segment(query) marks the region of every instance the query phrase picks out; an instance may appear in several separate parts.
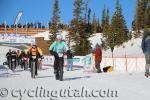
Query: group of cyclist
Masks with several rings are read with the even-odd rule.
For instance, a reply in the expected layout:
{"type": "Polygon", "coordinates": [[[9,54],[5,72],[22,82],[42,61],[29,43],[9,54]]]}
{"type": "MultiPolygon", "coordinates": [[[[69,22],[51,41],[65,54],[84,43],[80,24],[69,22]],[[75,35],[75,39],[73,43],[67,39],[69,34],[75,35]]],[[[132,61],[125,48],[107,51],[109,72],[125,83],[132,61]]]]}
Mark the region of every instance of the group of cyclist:
{"type": "Polygon", "coordinates": [[[32,56],[36,56],[35,65],[35,75],[39,74],[37,73],[37,69],[41,69],[41,66],[38,66],[42,59],[43,59],[43,55],[42,50],[38,47],[37,47],[36,43],[31,44],[31,47],[28,48],[21,51],[22,50],[11,50],[10,48],[6,55],[7,60],[6,63],[11,70],[13,71],[17,68],[15,67],[21,66],[22,69],[27,70],[29,69],[27,68],[31,68],[32,62],[32,56]]]}
{"type": "MultiPolygon", "coordinates": [[[[9,51],[6,55],[7,61],[7,63],[8,65],[11,70],[13,70],[17,67],[16,66],[22,65],[20,66],[25,70],[29,68],[31,69],[31,76],[32,78],[33,65],[32,63],[34,60],[35,64],[35,76],[38,75],[37,71],[39,67],[39,62],[38,64],[39,59],[43,59],[43,54],[41,49],[34,43],[34,44],[30,45],[32,46],[22,51],[18,50],[17,51],[13,50],[14,51],[10,50],[9,51]],[[36,57],[36,61],[35,58],[32,57],[34,56],[36,57]],[[15,64],[12,63],[15,62],[15,64]],[[24,62],[26,61],[27,63],[24,62]],[[27,66],[28,64],[28,68],[27,66]]],[[[61,33],[58,33],[56,36],[56,38],[54,42],[50,45],[49,50],[50,54],[54,55],[55,60],[54,61],[54,72],[56,80],[64,81],[63,80],[63,74],[64,58],[64,54],[66,54],[67,56],[67,59],[69,59],[68,66],[69,64],[68,70],[69,72],[69,68],[71,70],[73,69],[69,66],[72,65],[70,62],[72,58],[72,56],[71,57],[69,56],[68,55],[73,55],[71,54],[70,49],[66,43],[63,39],[63,35],[62,37],[61,33]]]]}

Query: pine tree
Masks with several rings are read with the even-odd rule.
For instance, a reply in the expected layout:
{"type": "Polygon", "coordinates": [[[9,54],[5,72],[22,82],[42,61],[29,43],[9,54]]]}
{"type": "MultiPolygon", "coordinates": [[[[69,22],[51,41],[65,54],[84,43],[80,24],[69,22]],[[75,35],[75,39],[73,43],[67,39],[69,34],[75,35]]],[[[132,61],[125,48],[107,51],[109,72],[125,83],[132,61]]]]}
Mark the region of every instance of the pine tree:
{"type": "Polygon", "coordinates": [[[101,26],[102,26],[102,32],[105,32],[103,30],[104,30],[106,18],[106,9],[105,6],[102,12],[102,21],[100,22],[102,22],[101,26]]]}
{"type": "MultiPolygon", "coordinates": [[[[109,33],[109,27],[111,26],[109,25],[109,11],[108,8],[104,7],[103,12],[102,12],[102,25],[101,26],[102,26],[103,39],[104,38],[104,40],[101,40],[102,43],[102,46],[104,49],[107,49],[107,46],[108,44],[106,44],[107,42],[110,44],[110,43],[112,43],[112,41],[111,42],[109,42],[110,38],[111,37],[109,33]]],[[[112,40],[112,39],[111,40],[112,40]]],[[[111,47],[110,47],[111,48],[111,47]]]]}
{"type": "Polygon", "coordinates": [[[96,33],[97,31],[97,22],[95,13],[94,13],[92,21],[92,33],[96,33]]]}
{"type": "MultiPolygon", "coordinates": [[[[91,33],[92,33],[91,22],[90,23],[91,17],[90,19],[91,13],[91,9],[89,7],[87,16],[88,18],[87,17],[88,23],[88,27],[87,25],[88,29],[87,28],[88,33],[91,33]]],[[[90,35],[91,35],[92,34],[90,34],[90,35]]]]}
{"type": "Polygon", "coordinates": [[[82,19],[83,8],[84,10],[83,5],[84,4],[82,0],[75,0],[74,4],[74,8],[75,7],[73,11],[73,15],[77,21],[83,20],[82,19]]]}
{"type": "Polygon", "coordinates": [[[142,0],[137,0],[137,5],[136,18],[136,23],[135,21],[136,28],[139,32],[140,29],[142,29],[144,22],[144,15],[143,17],[144,13],[143,7],[141,1],[142,0]]]}
{"type": "Polygon", "coordinates": [[[144,28],[146,29],[150,29],[150,0],[147,0],[146,5],[145,12],[144,17],[145,15],[144,20],[144,24],[145,22],[144,28]]]}
{"type": "Polygon", "coordinates": [[[102,25],[103,28],[102,29],[103,36],[106,38],[109,31],[109,12],[108,7],[106,10],[106,7],[103,11],[103,20],[102,18],[103,25],[102,23],[103,27],[102,25]]]}
{"type": "Polygon", "coordinates": [[[136,30],[136,22],[135,18],[136,20],[136,16],[135,14],[134,19],[132,22],[132,30],[136,30]]]}
{"type": "Polygon", "coordinates": [[[149,0],[137,0],[136,12],[134,21],[132,22],[134,22],[132,27],[133,27],[134,30],[137,31],[134,35],[136,37],[138,37],[143,34],[139,31],[142,30],[147,27],[147,17],[148,19],[147,15],[148,17],[147,7],[149,0]]]}
{"type": "Polygon", "coordinates": [[[74,1],[74,5],[73,14],[74,18],[71,20],[70,29],[71,41],[75,44],[72,47],[75,54],[78,55],[85,55],[89,53],[90,47],[90,42],[88,40],[88,36],[86,32],[86,24],[84,20],[82,20],[86,17],[81,15],[83,15],[84,8],[83,3],[84,5],[83,0],[76,0],[74,1]]]}
{"type": "Polygon", "coordinates": [[[112,18],[111,23],[109,30],[109,34],[107,38],[107,41],[108,45],[111,49],[113,52],[114,46],[118,46],[122,44],[124,42],[128,40],[128,31],[124,17],[122,14],[122,9],[120,3],[119,5],[119,0],[117,0],[116,5],[116,9],[115,13],[112,18]]]}
{"type": "Polygon", "coordinates": [[[85,15],[84,19],[85,23],[87,23],[88,17],[89,4],[89,0],[87,0],[85,4],[85,9],[84,7],[85,11],[85,15]]]}
{"type": "Polygon", "coordinates": [[[107,33],[109,29],[109,9],[107,7],[106,16],[104,29],[105,30],[103,31],[107,33]]]}
{"type": "Polygon", "coordinates": [[[97,24],[97,33],[103,32],[101,30],[101,27],[99,19],[98,18],[96,22],[97,24]]]}
{"type": "Polygon", "coordinates": [[[58,2],[59,4],[58,0],[54,0],[53,12],[52,21],[51,19],[50,33],[53,35],[50,36],[50,40],[51,42],[55,40],[56,34],[57,33],[59,29],[58,30],[58,25],[60,22],[60,14],[59,16],[60,12],[59,10],[59,6],[58,2]]]}
{"type": "Polygon", "coordinates": [[[89,7],[88,12],[88,24],[90,24],[90,21],[91,17],[90,19],[91,13],[91,9],[89,7]]]}
{"type": "Polygon", "coordinates": [[[91,9],[89,7],[89,1],[91,0],[86,0],[84,8],[83,9],[85,10],[84,14],[85,12],[84,17],[84,24],[86,24],[86,31],[87,35],[91,36],[89,35],[91,35],[90,26],[91,28],[90,23],[90,19],[91,9]]]}

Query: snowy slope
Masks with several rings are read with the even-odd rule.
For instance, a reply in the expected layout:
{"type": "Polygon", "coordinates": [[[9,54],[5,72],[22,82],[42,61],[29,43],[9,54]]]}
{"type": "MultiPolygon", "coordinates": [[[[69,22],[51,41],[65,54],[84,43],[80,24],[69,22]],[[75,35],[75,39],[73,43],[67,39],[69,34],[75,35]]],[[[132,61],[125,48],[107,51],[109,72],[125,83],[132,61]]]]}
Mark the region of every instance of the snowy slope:
{"type": "Polygon", "coordinates": [[[46,32],[40,32],[37,34],[31,37],[44,37],[44,40],[49,40],[49,31],[44,31],[46,32]]]}
{"type": "MultiPolygon", "coordinates": [[[[114,52],[114,56],[117,57],[125,57],[125,55],[128,57],[142,57],[144,56],[141,49],[141,36],[140,38],[134,39],[134,38],[129,41],[128,42],[123,44],[123,46],[117,47],[115,47],[114,52]]],[[[94,48],[97,43],[100,44],[101,44],[101,39],[103,39],[102,34],[103,33],[96,33],[94,34],[93,35],[93,36],[89,38],[90,41],[92,45],[91,44],[92,48],[94,48]]],[[[44,37],[45,40],[49,40],[49,31],[44,32],[40,33],[39,33],[34,36],[35,37],[44,37]]],[[[111,57],[112,54],[111,53],[110,49],[106,51],[103,51],[103,56],[110,57],[111,57]]],[[[63,35],[64,40],[66,40],[65,38],[67,37],[68,33],[67,31],[63,31],[62,35],[63,35]]]]}
{"type": "Polygon", "coordinates": [[[100,46],[102,42],[101,41],[102,38],[103,40],[102,33],[96,33],[91,37],[90,36],[89,40],[92,45],[90,46],[93,48],[95,48],[96,44],[100,44],[100,46]]]}
{"type": "MultiPolygon", "coordinates": [[[[115,47],[114,52],[114,56],[117,57],[125,57],[125,55],[128,57],[142,57],[144,56],[141,48],[141,44],[142,38],[140,37],[138,38],[133,38],[127,42],[123,44],[123,45],[119,47],[115,47]]],[[[97,43],[100,44],[101,44],[101,39],[103,39],[102,34],[103,33],[97,33],[95,34],[91,37],[89,39],[92,44],[92,48],[93,46],[94,48],[97,43]]],[[[111,57],[112,53],[111,55],[111,50],[109,49],[110,50],[103,51],[103,56],[110,57],[111,57]]]]}
{"type": "MultiPolygon", "coordinates": [[[[133,39],[135,38],[132,39],[129,41],[123,44],[123,46],[117,47],[115,47],[114,52],[114,56],[119,57],[125,57],[125,55],[128,57],[144,57],[144,55],[141,48],[141,44],[142,38],[133,39]]],[[[111,55],[111,50],[110,49],[106,51],[104,51],[104,56],[110,57],[111,55]]]]}
{"type": "MultiPolygon", "coordinates": [[[[49,40],[50,35],[49,31],[44,31],[46,32],[40,32],[37,34],[32,37],[44,37],[44,40],[49,40]]],[[[63,31],[62,34],[64,41],[68,33],[67,31],[63,31]]]]}

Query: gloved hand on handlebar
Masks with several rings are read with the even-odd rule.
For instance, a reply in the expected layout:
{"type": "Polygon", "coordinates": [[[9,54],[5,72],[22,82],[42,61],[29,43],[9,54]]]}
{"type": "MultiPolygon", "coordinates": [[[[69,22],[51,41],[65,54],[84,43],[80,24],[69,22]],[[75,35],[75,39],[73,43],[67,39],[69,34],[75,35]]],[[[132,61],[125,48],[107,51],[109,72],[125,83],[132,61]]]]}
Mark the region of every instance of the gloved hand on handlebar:
{"type": "Polygon", "coordinates": [[[54,55],[55,58],[58,58],[58,53],[54,51],[51,50],[50,52],[53,56],[54,55]]]}
{"type": "Polygon", "coordinates": [[[57,58],[59,57],[57,52],[54,52],[54,57],[57,58]]]}
{"type": "Polygon", "coordinates": [[[41,56],[41,59],[44,59],[44,56],[41,56]]]}
{"type": "Polygon", "coordinates": [[[51,50],[50,49],[50,54],[55,55],[52,53],[55,53],[51,50]]]}

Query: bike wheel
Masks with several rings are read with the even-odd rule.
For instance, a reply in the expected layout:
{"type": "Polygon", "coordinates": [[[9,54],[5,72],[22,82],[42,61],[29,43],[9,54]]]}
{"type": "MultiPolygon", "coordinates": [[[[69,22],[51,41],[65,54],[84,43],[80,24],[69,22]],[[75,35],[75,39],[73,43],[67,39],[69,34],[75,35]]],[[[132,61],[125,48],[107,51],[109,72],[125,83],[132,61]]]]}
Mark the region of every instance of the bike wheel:
{"type": "Polygon", "coordinates": [[[24,62],[22,60],[21,65],[21,69],[25,68],[24,67],[24,62]]]}
{"type": "Polygon", "coordinates": [[[13,62],[12,65],[12,70],[14,73],[15,69],[15,62],[13,62]]]}
{"type": "Polygon", "coordinates": [[[62,81],[63,81],[63,62],[61,61],[59,61],[59,80],[62,81]]]}
{"type": "Polygon", "coordinates": [[[25,65],[25,70],[29,69],[28,68],[26,61],[25,63],[24,67],[25,65]]]}
{"type": "Polygon", "coordinates": [[[32,62],[31,71],[31,77],[34,78],[35,78],[35,61],[32,62]]]}
{"type": "Polygon", "coordinates": [[[10,61],[9,59],[8,64],[9,69],[11,69],[11,59],[10,61]]]}

